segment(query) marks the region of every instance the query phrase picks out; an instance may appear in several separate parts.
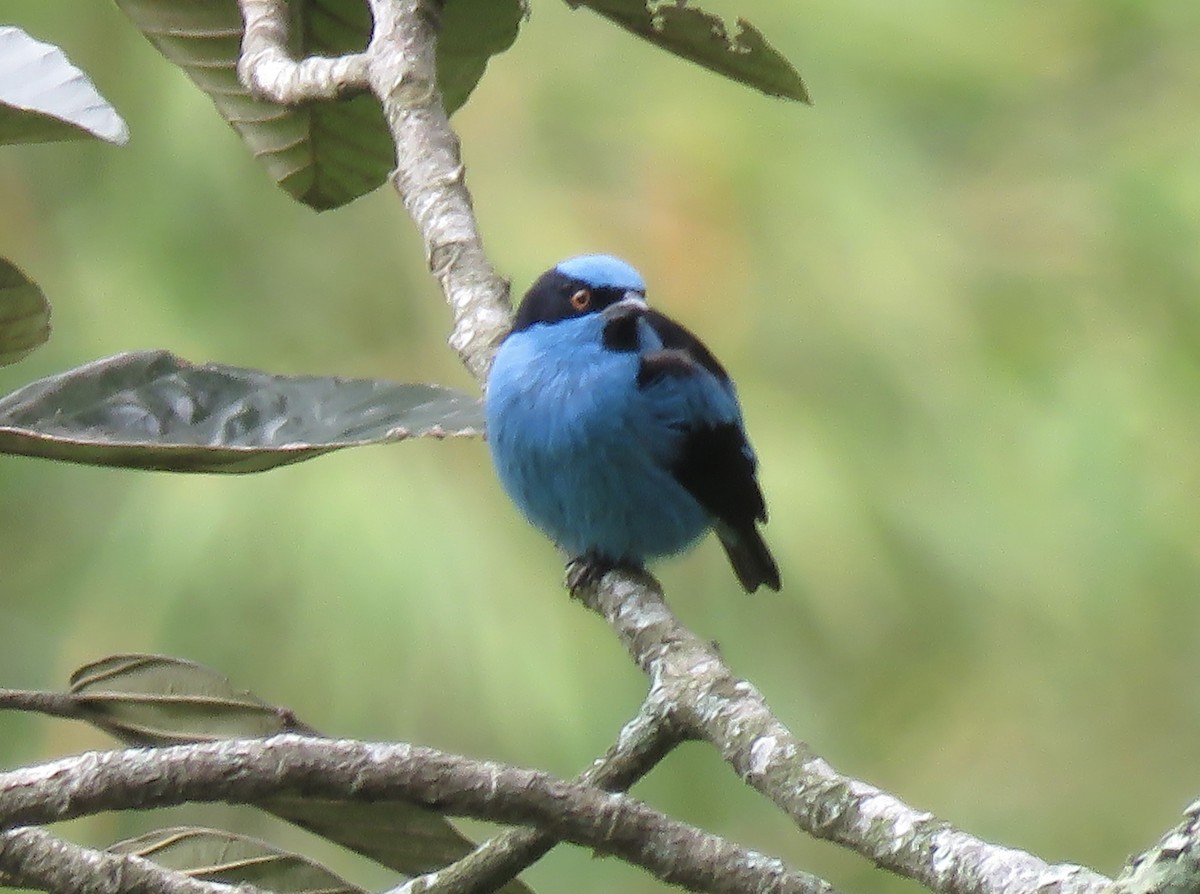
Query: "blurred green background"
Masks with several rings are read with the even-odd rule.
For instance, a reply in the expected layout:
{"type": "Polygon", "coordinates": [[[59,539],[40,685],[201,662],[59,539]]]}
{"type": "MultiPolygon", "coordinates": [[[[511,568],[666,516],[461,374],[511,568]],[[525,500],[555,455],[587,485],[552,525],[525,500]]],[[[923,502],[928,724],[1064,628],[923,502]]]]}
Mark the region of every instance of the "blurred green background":
{"type": "MultiPolygon", "coordinates": [[[[659,568],[672,606],[764,692],[780,717],[834,764],[982,836],[1110,873],[1167,829],[1200,786],[1200,5],[1189,0],[833,2],[710,1],[713,11],[750,17],[802,70],[817,102],[812,109],[768,99],[641,44],[590,13],[539,0],[512,51],[497,60],[456,120],[488,249],[518,295],[542,269],[573,252],[614,251],[642,268],[656,304],[700,332],[738,378],[773,517],[767,533],[785,575],[782,595],[742,595],[715,542],[659,568]]],[[[59,687],[77,665],[115,651],[161,651],[207,663],[329,733],[415,742],[571,775],[603,751],[643,696],[645,683],[602,623],[565,597],[557,555],[500,494],[481,442],[418,442],[354,451],[248,478],[143,474],[0,457],[0,686],[59,687]]],[[[0,370],[0,391],[120,350],[165,346],[189,358],[287,371],[472,384],[444,343],[450,320],[399,201],[387,190],[319,216],[277,191],[201,95],[105,2],[7,0],[9,20],[63,47],[129,121],[133,139],[126,149],[88,143],[0,148],[0,251],[41,284],[54,304],[54,339],[22,364],[0,370]]],[[[845,891],[916,891],[849,854],[806,839],[700,746],[685,747],[636,791],[662,810],[823,875],[845,891]]],[[[250,812],[212,807],[80,822],[69,834],[98,845],[166,821],[225,821],[327,860],[367,885],[386,876],[250,812]]],[[[563,847],[525,875],[539,893],[663,890],[636,870],[563,847]]],[[[109,744],[100,734],[63,722],[1,716],[0,761],[8,767],[109,744]]]]}

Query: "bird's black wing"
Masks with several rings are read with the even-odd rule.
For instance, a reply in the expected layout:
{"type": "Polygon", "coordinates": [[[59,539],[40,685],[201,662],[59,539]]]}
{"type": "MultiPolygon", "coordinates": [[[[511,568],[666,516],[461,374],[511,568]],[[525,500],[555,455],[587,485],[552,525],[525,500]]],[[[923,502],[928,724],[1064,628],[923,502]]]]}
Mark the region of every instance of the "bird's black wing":
{"type": "MultiPolygon", "coordinates": [[[[778,568],[757,528],[757,522],[767,521],[765,501],[756,476],[756,462],[739,419],[695,424],[687,429],[679,457],[671,467],[671,473],[714,519],[714,528],[742,585],[750,593],[762,583],[778,591],[780,584],[778,568]]],[[[641,357],[637,379],[639,388],[646,388],[670,378],[682,379],[703,376],[706,369],[716,378],[718,387],[732,388],[727,374],[708,349],[689,331],[665,317],[649,312],[658,319],[649,321],[665,344],[671,342],[666,349],[647,352],[641,357]]]]}
{"type": "Polygon", "coordinates": [[[724,368],[701,340],[685,327],[655,310],[647,310],[644,315],[647,321],[663,343],[665,348],[682,351],[696,362],[713,374],[727,388],[730,384],[730,377],[724,368]]]}

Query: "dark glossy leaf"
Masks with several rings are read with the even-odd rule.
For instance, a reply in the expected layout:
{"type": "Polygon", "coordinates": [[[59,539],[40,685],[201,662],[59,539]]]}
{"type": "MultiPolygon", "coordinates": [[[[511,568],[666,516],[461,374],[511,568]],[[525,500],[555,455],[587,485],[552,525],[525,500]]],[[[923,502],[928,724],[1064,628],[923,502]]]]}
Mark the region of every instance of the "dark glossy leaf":
{"type": "MultiPolygon", "coordinates": [[[[117,0],[119,6],[167,59],[180,66],[210,98],[279,185],[297,199],[319,210],[341,206],[381,185],[395,164],[394,148],[378,102],[370,95],[294,108],[279,106],[253,98],[237,79],[236,68],[243,25],[236,0],[117,0]]],[[[438,52],[438,76],[448,113],[460,107],[482,75],[489,57],[508,48],[515,38],[522,14],[521,0],[447,0],[438,52]]],[[[363,51],[370,37],[371,18],[364,0],[292,0],[288,3],[295,55],[335,55],[363,51]]]]}
{"type": "Polygon", "coordinates": [[[101,96],[87,76],[73,65],[58,47],[38,41],[16,27],[0,26],[0,144],[38,142],[98,138],[121,145],[128,141],[128,127],[115,109],[101,96]]]}
{"type": "Polygon", "coordinates": [[[508,49],[515,40],[525,12],[523,0],[447,0],[443,12],[442,24],[437,47],[438,81],[447,113],[451,114],[463,105],[482,77],[490,57],[508,49]]]}
{"type": "MultiPolygon", "coordinates": [[[[227,738],[260,737],[286,732],[316,736],[321,735],[296,718],[289,710],[266,703],[252,693],[234,688],[227,678],[204,666],[184,660],[154,655],[116,655],[88,665],[73,673],[69,690],[90,722],[131,745],[167,745],[227,738]]],[[[421,806],[403,802],[343,802],[292,796],[279,796],[258,802],[256,806],[407,876],[435,870],[468,854],[475,845],[440,815],[421,806]]],[[[500,889],[502,894],[532,894],[524,884],[516,879],[500,889]]],[[[262,887],[283,890],[262,882],[262,887]]]]}
{"type": "Polygon", "coordinates": [[[233,885],[250,884],[262,890],[288,894],[366,894],[365,890],[352,884],[316,862],[256,839],[219,830],[193,827],[177,827],[155,831],[111,845],[110,851],[142,857],[164,867],[203,881],[233,885]]]}
{"type": "Polygon", "coordinates": [[[193,365],[164,350],[121,354],[36,382],[0,399],[0,451],[93,465],[185,472],[251,473],[319,456],[337,449],[423,437],[479,436],[484,428],[480,401],[460,392],[436,386],[310,376],[276,376],[259,371],[212,364],[193,365]]]}
{"type": "Polygon", "coordinates": [[[134,654],[114,656],[79,668],[71,677],[69,691],[87,720],[130,745],[170,745],[223,739],[264,737],[285,732],[312,734],[312,730],[297,720],[291,712],[266,703],[249,692],[235,689],[227,678],[206,667],[185,660],[163,656],[134,654]]]}
{"type": "Polygon", "coordinates": [[[48,340],[50,333],[50,306],[40,289],[17,268],[5,259],[0,258],[0,366],[14,363],[26,356],[36,348],[48,340]]]}
{"type": "MultiPolygon", "coordinates": [[[[119,6],[163,55],[184,70],[192,81],[211,98],[220,114],[229,122],[275,181],[293,197],[318,210],[339,207],[381,185],[394,165],[394,149],[378,103],[367,94],[337,103],[320,103],[301,108],[287,108],[255,99],[238,81],[236,70],[243,24],[236,0],[117,0],[119,6]]],[[[291,3],[293,30],[304,38],[296,49],[309,53],[332,55],[363,50],[371,24],[366,4],[358,0],[305,0],[291,3]]]]}
{"type": "Polygon", "coordinates": [[[768,94],[809,103],[810,99],[802,79],[790,62],[770,45],[756,28],[744,19],[737,19],[738,33],[731,35],[720,17],[683,3],[660,0],[565,0],[572,7],[585,6],[651,43],[724,76],[748,85],[768,94]]]}

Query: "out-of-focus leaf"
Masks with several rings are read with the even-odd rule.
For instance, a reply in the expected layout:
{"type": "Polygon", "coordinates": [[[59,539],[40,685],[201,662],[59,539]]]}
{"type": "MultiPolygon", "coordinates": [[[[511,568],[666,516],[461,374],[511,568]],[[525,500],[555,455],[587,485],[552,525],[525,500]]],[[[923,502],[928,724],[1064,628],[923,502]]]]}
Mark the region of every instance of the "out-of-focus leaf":
{"type": "Polygon", "coordinates": [[[199,880],[232,885],[250,883],[261,890],[289,894],[366,894],[365,890],[352,884],[316,862],[256,839],[219,830],[193,827],[175,827],[151,832],[110,846],[111,852],[135,855],[199,880]]]}
{"type": "MultiPolygon", "coordinates": [[[[202,665],[171,657],[133,654],[112,656],[82,667],[72,675],[69,692],[89,722],[131,745],[170,745],[221,739],[263,737],[286,732],[320,736],[286,709],[266,703],[252,693],[234,688],[227,678],[202,665]]],[[[257,802],[260,808],[408,876],[436,870],[468,854],[476,846],[442,816],[419,805],[402,802],[343,802],[293,796],[278,796],[257,802]]],[[[198,860],[214,860],[215,840],[189,834],[188,839],[166,849],[174,860],[200,853],[198,860]]],[[[206,874],[201,876],[216,881],[248,881],[275,891],[300,890],[246,877],[216,878],[206,874]]],[[[529,889],[517,879],[500,888],[501,894],[531,894],[529,889]]],[[[158,854],[142,854],[173,868],[192,868],[158,859],[158,854]]],[[[139,846],[158,844],[153,836],[133,841],[139,846]]],[[[234,849],[229,859],[242,859],[245,853],[234,849]]]]}
{"type": "Polygon", "coordinates": [[[787,59],[771,46],[753,25],[739,17],[737,35],[730,35],[721,17],[673,0],[565,0],[572,7],[585,6],[649,42],[722,75],[755,88],[767,94],[809,103],[810,97],[800,75],[787,59]]]}
{"type": "MultiPolygon", "coordinates": [[[[237,0],[117,0],[119,6],[167,59],[180,66],[210,98],[279,185],[292,196],[318,210],[341,206],[381,185],[394,165],[394,147],[379,105],[373,96],[363,95],[337,102],[322,102],[298,108],[283,107],[256,99],[238,81],[236,69],[243,27],[237,0]]],[[[489,57],[508,48],[515,38],[523,10],[521,0],[447,0],[438,48],[438,76],[448,113],[460,107],[480,79],[489,57]]],[[[372,23],[367,4],[360,0],[293,0],[288,4],[293,50],[297,58],[307,55],[333,56],[362,51],[368,43],[372,23]]]]}
{"type": "MultiPolygon", "coordinates": [[[[242,21],[237,0],[118,0],[118,5],[167,59],[184,69],[191,80],[212,99],[222,117],[231,124],[274,180],[289,194],[317,210],[338,207],[374,189],[384,181],[394,164],[394,150],[379,105],[371,96],[363,95],[341,102],[315,104],[301,108],[288,108],[255,99],[239,82],[236,71],[242,33],[242,21]]],[[[366,4],[360,0],[305,0],[288,4],[293,34],[304,39],[296,41],[296,52],[333,55],[363,50],[372,22],[366,4]]]]}
{"type": "Polygon", "coordinates": [[[128,128],[118,113],[99,93],[88,77],[72,64],[59,47],[38,41],[16,27],[0,25],[0,144],[99,138],[113,143],[124,144],[129,140],[128,128]]]}
{"type": "MultiPolygon", "coordinates": [[[[410,876],[433,871],[465,856],[476,848],[471,840],[462,835],[445,819],[421,806],[404,802],[341,802],[289,796],[282,796],[258,802],[258,806],[283,819],[410,876]]],[[[497,894],[531,894],[530,889],[517,878],[498,889],[497,894]]]]}
{"type": "Polygon", "coordinates": [[[522,20],[526,13],[522,0],[447,0],[443,12],[442,25],[437,44],[437,67],[438,81],[447,113],[451,114],[463,105],[482,77],[490,57],[508,49],[515,40],[522,20]]]}
{"type": "Polygon", "coordinates": [[[50,333],[50,306],[40,289],[17,268],[5,259],[0,258],[0,366],[11,364],[21,359],[48,340],[50,333]]]}
{"type": "Polygon", "coordinates": [[[169,745],[234,738],[263,737],[288,732],[309,734],[313,731],[298,721],[290,711],[268,704],[247,691],[235,689],[227,678],[200,664],[167,656],[133,654],[110,657],[80,668],[71,676],[69,692],[89,722],[132,745],[169,745]]]}
{"type": "Polygon", "coordinates": [[[479,436],[484,428],[480,401],[460,392],[438,386],[312,376],[291,377],[214,364],[193,365],[164,350],[120,354],[30,384],[0,400],[0,451],[85,464],[184,472],[256,472],[322,455],[337,449],[422,437],[479,436]]]}

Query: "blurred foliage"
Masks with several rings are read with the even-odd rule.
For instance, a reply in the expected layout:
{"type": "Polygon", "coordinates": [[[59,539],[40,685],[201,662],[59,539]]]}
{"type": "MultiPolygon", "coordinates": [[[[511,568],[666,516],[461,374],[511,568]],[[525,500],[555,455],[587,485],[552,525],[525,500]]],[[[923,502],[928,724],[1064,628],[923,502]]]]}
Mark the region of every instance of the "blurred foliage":
{"type": "MultiPolygon", "coordinates": [[[[456,118],[491,255],[520,291],[550,263],[580,250],[614,251],[640,266],[657,304],[701,332],[738,379],[773,516],[767,532],[786,584],[780,597],[741,595],[715,542],[660,568],[671,601],[692,628],[719,641],[732,666],[758,684],[781,717],[838,766],[986,837],[1110,872],[1169,827],[1198,790],[1200,616],[1200,200],[1200,4],[1141,0],[906,4],[713,0],[712,11],[749,17],[803,68],[818,102],[812,110],[767,99],[637,43],[596,17],[543,2],[456,118]]],[[[9,686],[59,686],[74,666],[115,651],[164,651],[207,663],[334,734],[408,740],[572,774],[607,746],[645,687],[606,629],[561,592],[559,558],[501,496],[480,442],[420,443],[351,451],[257,476],[230,478],[123,472],[0,458],[0,552],[5,606],[0,681],[9,686]]],[[[9,0],[11,21],[61,46],[130,122],[131,144],[7,147],[0,157],[0,250],[39,283],[56,304],[56,339],[18,366],[0,370],[0,391],[118,350],[163,346],[191,358],[266,369],[472,385],[444,343],[449,320],[400,204],[385,191],[317,217],[271,185],[206,100],[106,3],[9,0]]],[[[806,840],[702,747],[689,745],[636,791],[662,809],[828,877],[844,891],[916,891],[835,848],[806,840]]],[[[561,848],[526,875],[537,891],[662,890],[620,863],[561,848]]],[[[77,724],[2,716],[0,750],[7,767],[108,742],[77,724]]],[[[101,844],[170,822],[221,825],[233,810],[216,806],[149,818],[110,816],[79,823],[71,833],[101,844]]],[[[244,810],[235,829],[303,851],[369,888],[378,878],[244,810]]]]}

